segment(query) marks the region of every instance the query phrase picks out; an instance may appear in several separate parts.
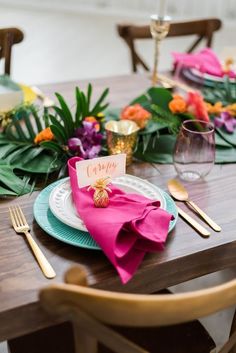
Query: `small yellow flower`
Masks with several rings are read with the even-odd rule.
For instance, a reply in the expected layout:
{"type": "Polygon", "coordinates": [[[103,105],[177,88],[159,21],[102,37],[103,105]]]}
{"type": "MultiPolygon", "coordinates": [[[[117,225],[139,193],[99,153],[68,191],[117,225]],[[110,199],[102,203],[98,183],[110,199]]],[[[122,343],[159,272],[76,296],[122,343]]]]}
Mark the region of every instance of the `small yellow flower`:
{"type": "Polygon", "coordinates": [[[229,112],[232,116],[236,116],[236,103],[229,105],[225,107],[225,110],[229,112]]]}
{"type": "Polygon", "coordinates": [[[206,107],[208,114],[210,114],[219,115],[222,111],[223,113],[224,109],[222,104],[223,103],[219,101],[214,104],[212,104],[205,102],[206,107]]]}

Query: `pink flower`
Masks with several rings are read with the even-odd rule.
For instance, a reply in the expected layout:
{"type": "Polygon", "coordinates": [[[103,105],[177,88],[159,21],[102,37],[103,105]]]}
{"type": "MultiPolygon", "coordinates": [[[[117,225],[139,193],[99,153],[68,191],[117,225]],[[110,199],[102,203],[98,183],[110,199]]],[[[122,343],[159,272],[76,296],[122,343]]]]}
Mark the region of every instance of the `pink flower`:
{"type": "Polygon", "coordinates": [[[214,122],[215,126],[220,128],[224,127],[225,130],[229,133],[233,133],[236,128],[236,118],[235,120],[233,116],[231,116],[229,112],[222,112],[219,117],[215,117],[214,122]]]}
{"type": "Polygon", "coordinates": [[[203,97],[197,92],[189,92],[187,98],[187,107],[188,112],[195,116],[197,119],[202,120],[206,122],[209,122],[210,120],[207,111],[206,106],[204,102],[203,97]]]}

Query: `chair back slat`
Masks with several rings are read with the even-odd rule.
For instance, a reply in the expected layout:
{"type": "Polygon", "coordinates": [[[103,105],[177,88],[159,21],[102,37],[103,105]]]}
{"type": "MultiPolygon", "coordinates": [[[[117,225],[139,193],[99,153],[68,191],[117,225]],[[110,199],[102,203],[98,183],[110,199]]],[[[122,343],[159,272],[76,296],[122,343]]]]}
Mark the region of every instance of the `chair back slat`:
{"type": "Polygon", "coordinates": [[[151,295],[129,294],[105,291],[77,285],[69,284],[55,284],[44,289],[41,293],[41,298],[43,302],[51,304],[47,308],[54,310],[60,307],[63,303],[68,302],[73,306],[77,306],[95,318],[105,323],[115,325],[135,326],[138,327],[162,326],[189,321],[206,316],[236,304],[236,280],[210,288],[181,294],[163,294],[151,295]]]}
{"type": "MultiPolygon", "coordinates": [[[[198,20],[193,21],[177,22],[171,24],[169,32],[167,36],[168,37],[191,36],[196,34],[197,38],[187,51],[189,53],[196,49],[202,40],[206,40],[206,46],[211,48],[212,44],[213,36],[214,32],[220,29],[222,24],[220,19],[214,18],[198,20]]],[[[128,46],[130,50],[132,66],[132,71],[136,73],[138,65],[141,65],[145,70],[149,70],[147,65],[140,56],[137,52],[134,44],[136,40],[151,39],[150,26],[148,25],[119,24],[118,23],[117,28],[120,37],[125,41],[128,46]]]]}
{"type": "MultiPolygon", "coordinates": [[[[236,304],[236,279],[211,288],[179,294],[156,294],[152,295],[132,294],[113,292],[86,287],[86,273],[82,268],[75,267],[70,269],[66,275],[66,284],[53,284],[41,290],[40,295],[40,301],[45,310],[52,315],[62,317],[67,321],[69,319],[73,322],[75,330],[78,334],[76,340],[77,353],[89,353],[96,352],[96,346],[93,339],[98,340],[115,352],[120,353],[142,353],[147,352],[119,333],[111,325],[129,327],[154,327],[169,326],[175,324],[191,321],[211,314],[229,307],[236,304]]],[[[229,343],[222,348],[222,353],[228,353],[236,341],[233,331],[229,343]]]]}

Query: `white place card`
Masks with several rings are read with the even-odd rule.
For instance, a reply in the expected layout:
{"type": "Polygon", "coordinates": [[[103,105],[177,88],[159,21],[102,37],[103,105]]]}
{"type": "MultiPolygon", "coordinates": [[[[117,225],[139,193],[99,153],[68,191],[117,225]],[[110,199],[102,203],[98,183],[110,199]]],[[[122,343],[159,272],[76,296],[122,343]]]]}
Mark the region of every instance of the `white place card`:
{"type": "Polygon", "coordinates": [[[80,188],[93,184],[99,179],[109,177],[112,179],[116,177],[124,175],[126,172],[126,154],[117,154],[114,155],[96,158],[93,159],[80,161],[76,163],[76,169],[78,181],[78,184],[80,188]]]}

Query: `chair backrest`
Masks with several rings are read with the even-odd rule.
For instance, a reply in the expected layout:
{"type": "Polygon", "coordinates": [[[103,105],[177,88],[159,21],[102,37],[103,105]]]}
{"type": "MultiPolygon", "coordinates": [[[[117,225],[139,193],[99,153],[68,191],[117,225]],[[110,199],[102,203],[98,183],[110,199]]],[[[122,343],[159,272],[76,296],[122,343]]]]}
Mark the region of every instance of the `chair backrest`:
{"type": "MultiPolygon", "coordinates": [[[[69,270],[66,275],[66,280],[67,284],[57,284],[51,285],[41,290],[40,295],[40,299],[43,306],[49,313],[69,318],[76,324],[78,328],[77,332],[81,332],[81,328],[85,329],[103,343],[111,348],[116,352],[125,352],[125,347],[131,343],[125,341],[127,340],[119,336],[105,325],[117,325],[131,327],[141,327],[164,326],[191,321],[211,314],[236,304],[236,280],[207,289],[180,294],[158,294],[152,295],[130,294],[112,292],[86,287],[86,273],[80,267],[74,267],[69,270]]],[[[144,352],[131,345],[126,352],[144,352]]],[[[236,334],[232,336],[232,342],[227,346],[231,347],[236,341],[236,334]]]]}
{"type": "MultiPolygon", "coordinates": [[[[169,32],[167,36],[170,37],[185,36],[196,35],[197,37],[191,46],[186,52],[190,53],[198,46],[201,41],[205,39],[207,47],[211,47],[214,32],[220,29],[222,24],[220,19],[214,18],[209,18],[211,19],[206,19],[190,21],[171,23],[169,32]]],[[[148,25],[140,26],[142,25],[124,24],[118,24],[117,27],[118,32],[121,38],[123,38],[130,50],[132,66],[132,71],[136,73],[138,65],[141,65],[144,69],[148,71],[149,69],[147,65],[140,56],[137,52],[135,46],[135,40],[142,39],[151,39],[150,26],[148,25]]]]}
{"type": "Polygon", "coordinates": [[[10,75],[11,61],[11,54],[12,46],[15,44],[19,43],[23,40],[24,36],[22,31],[16,28],[2,28],[4,29],[0,29],[0,59],[5,59],[4,72],[6,74],[10,75]]]}

